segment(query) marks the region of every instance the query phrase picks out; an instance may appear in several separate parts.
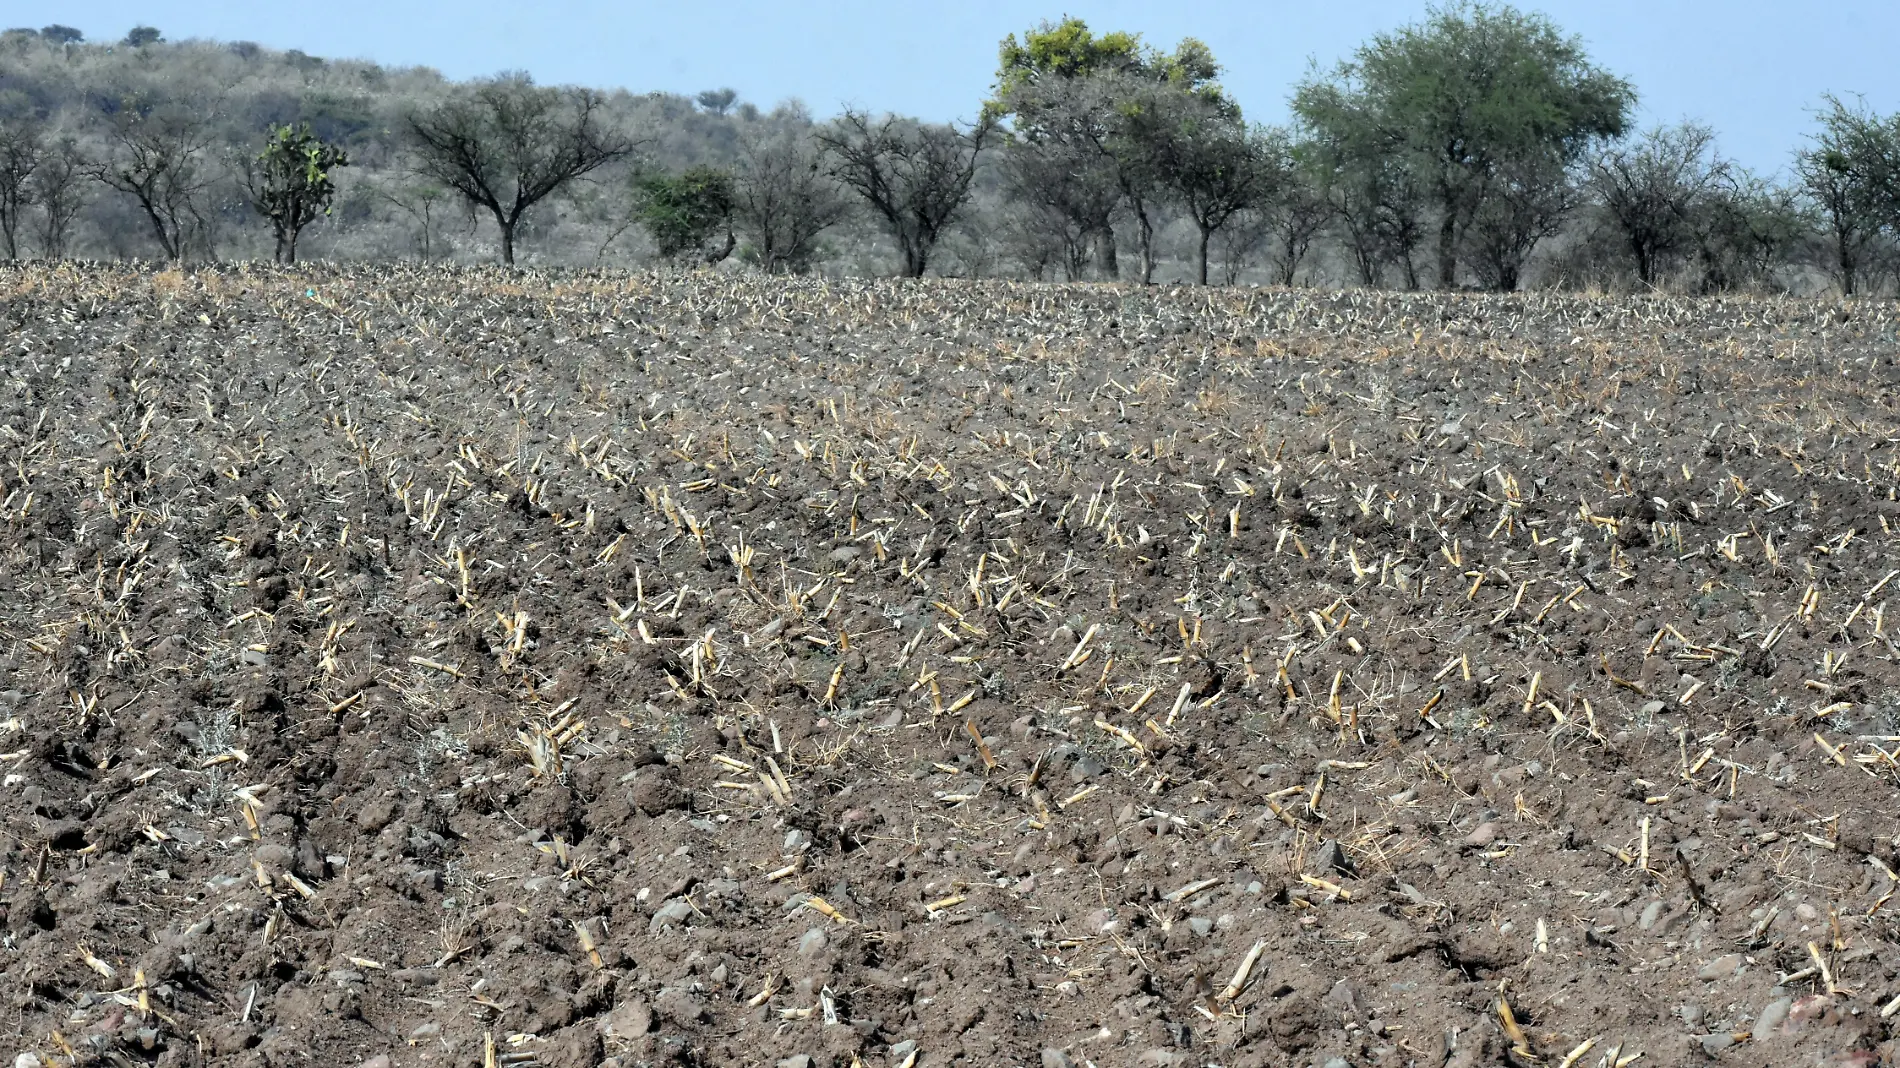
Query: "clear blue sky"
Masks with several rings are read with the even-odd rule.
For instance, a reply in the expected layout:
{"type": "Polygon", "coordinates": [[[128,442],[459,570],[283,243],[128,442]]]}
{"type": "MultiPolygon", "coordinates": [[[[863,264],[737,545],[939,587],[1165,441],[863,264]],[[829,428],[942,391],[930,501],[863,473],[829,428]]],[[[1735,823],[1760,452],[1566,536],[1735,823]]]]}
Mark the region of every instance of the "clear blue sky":
{"type": "MultiPolygon", "coordinates": [[[[755,0],[504,3],[476,0],[459,3],[347,0],[302,4],[192,0],[0,0],[0,25],[71,24],[95,39],[116,39],[140,21],[158,26],[167,36],[243,40],[325,56],[431,66],[457,78],[523,68],[543,82],[694,92],[728,84],[762,107],[796,96],[822,116],[846,103],[939,119],[970,116],[990,81],[998,39],[1044,18],[1074,13],[1098,29],[1131,29],[1160,46],[1190,35],[1206,40],[1226,67],[1225,81],[1251,117],[1271,122],[1285,117],[1287,92],[1313,59],[1330,66],[1370,34],[1418,19],[1424,0],[1200,0],[1192,3],[982,0],[928,4],[890,0],[811,2],[755,0]]],[[[1858,93],[1882,113],[1900,110],[1900,2],[1857,0],[1546,0],[1519,5],[1541,11],[1585,40],[1598,63],[1632,80],[1641,94],[1643,123],[1693,118],[1715,126],[1727,154],[1763,171],[1779,170],[1810,124],[1810,112],[1823,92],[1858,93]]]]}

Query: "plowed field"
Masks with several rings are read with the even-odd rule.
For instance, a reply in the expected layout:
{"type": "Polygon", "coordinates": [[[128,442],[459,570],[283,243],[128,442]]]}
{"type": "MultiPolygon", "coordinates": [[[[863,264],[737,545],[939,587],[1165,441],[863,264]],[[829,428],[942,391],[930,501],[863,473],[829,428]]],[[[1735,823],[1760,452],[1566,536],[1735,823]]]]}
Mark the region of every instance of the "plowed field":
{"type": "Polygon", "coordinates": [[[1623,300],[425,271],[21,267],[0,274],[0,1053],[32,1065],[712,1066],[1397,1066],[1891,1063],[1900,1016],[1900,679],[1887,609],[1900,603],[1900,308],[1873,302],[1623,300]]]}

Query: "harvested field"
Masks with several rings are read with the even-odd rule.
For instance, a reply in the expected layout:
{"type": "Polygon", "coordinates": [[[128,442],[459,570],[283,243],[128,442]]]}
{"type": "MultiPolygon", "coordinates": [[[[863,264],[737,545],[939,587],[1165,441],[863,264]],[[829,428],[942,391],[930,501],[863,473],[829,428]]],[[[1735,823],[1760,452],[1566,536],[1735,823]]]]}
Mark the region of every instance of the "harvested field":
{"type": "Polygon", "coordinates": [[[0,271],[0,909],[0,1052],[20,1065],[1068,1066],[1890,1064],[1900,1021],[1900,680],[1886,608],[1900,603],[1900,349],[1894,305],[1109,288],[378,269],[167,273],[72,267],[0,271]]]}

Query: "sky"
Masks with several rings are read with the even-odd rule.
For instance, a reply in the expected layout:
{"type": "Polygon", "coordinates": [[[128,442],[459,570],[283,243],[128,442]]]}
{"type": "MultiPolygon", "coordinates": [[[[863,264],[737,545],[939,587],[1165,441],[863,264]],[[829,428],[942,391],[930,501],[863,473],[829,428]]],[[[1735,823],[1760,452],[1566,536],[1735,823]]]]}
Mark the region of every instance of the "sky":
{"type": "MultiPolygon", "coordinates": [[[[1426,13],[1425,0],[1205,0],[1174,4],[1105,0],[913,2],[906,0],[718,0],[714,2],[461,0],[456,3],[332,0],[315,6],[204,0],[0,0],[0,26],[72,24],[94,40],[117,39],[137,23],[155,25],[170,39],[242,40],[324,56],[433,67],[455,79],[525,69],[540,82],[690,93],[728,85],[762,108],[795,96],[823,116],[848,105],[942,120],[972,117],[993,77],[999,38],[1067,13],[1083,18],[1097,31],[1125,28],[1164,48],[1189,35],[1207,42],[1225,67],[1223,81],[1251,119],[1283,122],[1288,94],[1314,62],[1329,68],[1371,35],[1416,21],[1426,13]]],[[[1630,80],[1639,92],[1641,125],[1696,120],[1716,128],[1724,154],[1766,174],[1781,170],[1809,130],[1823,94],[1860,95],[1876,112],[1900,112],[1900,66],[1891,58],[1900,34],[1900,3],[1856,0],[1533,0],[1517,6],[1542,12],[1583,41],[1596,63],[1630,80]]]]}

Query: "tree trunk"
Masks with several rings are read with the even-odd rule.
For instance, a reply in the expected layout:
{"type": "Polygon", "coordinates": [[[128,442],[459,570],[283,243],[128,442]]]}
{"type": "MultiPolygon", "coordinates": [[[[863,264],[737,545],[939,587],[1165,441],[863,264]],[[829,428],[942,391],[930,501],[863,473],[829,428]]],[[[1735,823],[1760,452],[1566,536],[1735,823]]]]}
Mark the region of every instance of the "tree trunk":
{"type": "Polygon", "coordinates": [[[1115,234],[1111,225],[1104,223],[1097,227],[1094,240],[1099,275],[1106,280],[1119,280],[1120,274],[1115,234]]]}
{"type": "Polygon", "coordinates": [[[182,241],[175,240],[169,232],[161,216],[151,203],[141,198],[141,202],[152,226],[154,234],[166,259],[175,262],[182,259],[182,241]]]}
{"type": "Polygon", "coordinates": [[[288,264],[294,264],[296,260],[297,245],[301,230],[291,229],[287,235],[287,239],[284,244],[284,250],[283,263],[288,264]]]}
{"type": "Polygon", "coordinates": [[[508,219],[498,215],[497,220],[499,225],[501,238],[501,255],[503,264],[511,266],[515,264],[515,232],[517,220],[508,219]]]}
{"type": "Polygon", "coordinates": [[[1197,257],[1198,283],[1205,287],[1208,283],[1208,267],[1210,238],[1213,231],[1211,227],[1201,226],[1197,257]]]}
{"type": "Polygon", "coordinates": [[[1153,224],[1143,201],[1135,197],[1132,201],[1138,222],[1141,257],[1141,284],[1146,285],[1152,284],[1155,262],[1153,247],[1153,224]]]}
{"type": "Polygon", "coordinates": [[[1438,264],[1438,284],[1441,289],[1448,290],[1455,288],[1457,259],[1456,254],[1457,222],[1455,211],[1447,196],[1446,210],[1439,230],[1437,254],[1438,264]]]}
{"type": "Polygon", "coordinates": [[[1650,250],[1641,241],[1632,241],[1632,250],[1636,259],[1639,278],[1639,282],[1646,288],[1652,288],[1654,277],[1654,257],[1650,250]]]}
{"type": "Polygon", "coordinates": [[[1837,230],[1838,260],[1842,282],[1843,296],[1855,296],[1857,265],[1850,236],[1837,230]]]}

